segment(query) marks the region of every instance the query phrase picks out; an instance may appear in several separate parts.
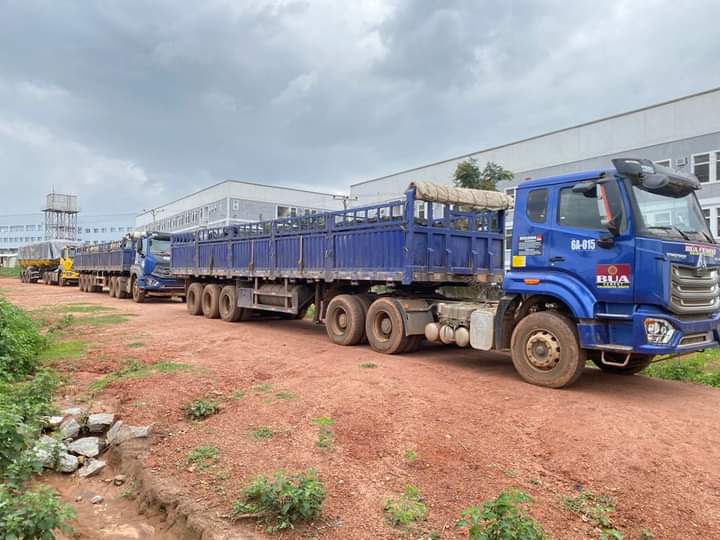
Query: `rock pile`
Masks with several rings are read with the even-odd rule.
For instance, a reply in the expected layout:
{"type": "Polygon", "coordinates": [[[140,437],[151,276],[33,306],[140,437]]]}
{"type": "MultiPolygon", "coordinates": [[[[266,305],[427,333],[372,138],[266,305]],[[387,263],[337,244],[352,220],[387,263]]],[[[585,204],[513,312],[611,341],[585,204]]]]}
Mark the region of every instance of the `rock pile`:
{"type": "Polygon", "coordinates": [[[108,448],[134,438],[148,437],[151,432],[151,426],[138,427],[125,425],[122,421],[117,420],[114,413],[100,413],[88,414],[79,407],[71,407],[62,411],[61,415],[45,418],[48,434],[42,435],[35,445],[35,454],[45,467],[64,473],[76,473],[83,478],[95,475],[106,466],[106,462],[97,458],[108,448]]]}

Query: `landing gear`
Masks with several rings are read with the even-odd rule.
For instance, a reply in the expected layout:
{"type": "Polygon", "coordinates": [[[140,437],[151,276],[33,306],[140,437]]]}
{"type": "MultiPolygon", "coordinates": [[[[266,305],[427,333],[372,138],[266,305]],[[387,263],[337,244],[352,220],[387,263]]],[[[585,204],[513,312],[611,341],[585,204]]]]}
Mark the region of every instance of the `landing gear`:
{"type": "Polygon", "coordinates": [[[528,315],[517,324],[513,332],[511,348],[514,367],[524,380],[532,384],[554,388],[558,388],[570,385],[579,378],[585,365],[586,353],[580,348],[574,324],[565,316],[553,311],[539,311],[528,315]]]}

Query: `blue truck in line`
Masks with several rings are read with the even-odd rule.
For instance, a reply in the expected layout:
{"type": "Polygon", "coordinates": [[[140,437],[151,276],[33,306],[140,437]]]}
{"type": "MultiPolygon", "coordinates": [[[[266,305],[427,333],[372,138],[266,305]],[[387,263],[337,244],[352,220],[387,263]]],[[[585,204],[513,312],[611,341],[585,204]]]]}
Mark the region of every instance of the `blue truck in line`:
{"type": "Polygon", "coordinates": [[[505,213],[514,201],[501,193],[447,187],[425,182],[412,183],[402,199],[340,211],[174,234],[171,243],[170,271],[184,284],[188,313],[235,322],[266,314],[293,318],[302,316],[311,304],[315,304],[315,322],[324,322],[329,339],[339,345],[356,345],[367,341],[376,352],[391,354],[412,352],[425,340],[481,350],[510,352],[515,369],[526,382],[559,389],[578,380],[588,359],[605,372],[636,374],[656,359],[674,357],[718,346],[720,322],[719,256],[695,193],[701,187],[696,178],[640,159],[614,159],[612,168],[525,181],[516,188],[510,245],[511,267],[503,272],[505,213]]]}
{"type": "Polygon", "coordinates": [[[170,237],[167,233],[149,232],[135,232],[127,235],[118,241],[100,244],[83,246],[76,249],[74,260],[74,268],[79,274],[79,289],[84,292],[101,292],[107,289],[110,297],[123,298],[131,297],[136,303],[143,303],[148,296],[157,297],[184,297],[184,285],[170,274],[170,237]]]}

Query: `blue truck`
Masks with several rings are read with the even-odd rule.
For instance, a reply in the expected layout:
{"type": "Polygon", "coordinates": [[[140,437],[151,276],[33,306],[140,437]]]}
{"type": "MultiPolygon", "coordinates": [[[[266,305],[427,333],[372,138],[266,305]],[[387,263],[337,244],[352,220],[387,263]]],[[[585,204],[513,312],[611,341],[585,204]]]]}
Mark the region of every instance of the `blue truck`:
{"type": "Polygon", "coordinates": [[[517,187],[509,247],[511,260],[507,273],[503,267],[505,214],[513,201],[501,193],[447,187],[425,182],[412,183],[401,200],[309,216],[301,216],[173,235],[171,246],[171,272],[185,283],[188,313],[235,322],[271,312],[283,317],[299,317],[314,303],[316,322],[324,322],[329,339],[340,345],[356,345],[367,340],[374,351],[391,354],[412,352],[425,340],[478,349],[510,352],[515,369],[528,383],[555,388],[570,385],[580,377],[588,359],[605,372],[636,374],[656,359],[673,357],[718,346],[720,322],[719,258],[717,248],[694,192],[701,187],[696,178],[640,159],[614,159],[612,168],[526,181],[517,187]]]}
{"type": "Polygon", "coordinates": [[[111,297],[122,298],[132,297],[135,302],[142,303],[148,296],[159,297],[184,297],[184,285],[171,275],[169,262],[170,254],[170,236],[164,233],[152,232],[135,232],[127,235],[118,241],[81,247],[76,249],[74,261],[74,269],[79,272],[79,289],[84,292],[101,292],[107,289],[111,297]]]}

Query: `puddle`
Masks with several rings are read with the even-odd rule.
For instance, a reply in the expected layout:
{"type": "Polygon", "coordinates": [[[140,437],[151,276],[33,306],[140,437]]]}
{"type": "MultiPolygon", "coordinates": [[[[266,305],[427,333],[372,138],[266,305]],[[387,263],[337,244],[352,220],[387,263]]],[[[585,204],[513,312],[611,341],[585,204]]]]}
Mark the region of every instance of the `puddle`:
{"type": "Polygon", "coordinates": [[[55,536],[60,540],[94,539],[113,540],[176,540],[177,536],[167,531],[167,526],[159,517],[149,517],[138,514],[136,502],[128,496],[133,490],[133,486],[129,481],[119,486],[113,484],[112,479],[117,473],[109,466],[96,476],[88,478],[80,478],[76,475],[65,475],[50,473],[43,476],[43,481],[58,491],[64,502],[72,506],[78,516],[70,523],[75,533],[72,537],[59,532],[55,536]],[[92,505],[91,500],[98,495],[103,496],[103,503],[92,505]]]}

